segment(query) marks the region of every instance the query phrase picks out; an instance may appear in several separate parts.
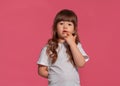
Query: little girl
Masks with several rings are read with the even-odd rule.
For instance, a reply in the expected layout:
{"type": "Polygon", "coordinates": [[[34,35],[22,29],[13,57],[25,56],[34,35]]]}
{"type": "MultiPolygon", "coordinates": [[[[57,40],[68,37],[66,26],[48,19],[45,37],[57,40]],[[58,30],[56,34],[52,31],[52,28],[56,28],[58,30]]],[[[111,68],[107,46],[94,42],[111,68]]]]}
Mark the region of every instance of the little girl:
{"type": "Polygon", "coordinates": [[[86,53],[82,47],[82,46],[79,39],[77,31],[77,22],[78,22],[76,14],[71,10],[65,9],[64,9],[57,13],[57,14],[55,17],[53,24],[52,32],[52,38],[48,40],[48,42],[42,49],[39,58],[37,62],[38,66],[38,73],[39,75],[48,79],[48,86],[80,86],[80,80],[78,72],[78,67],[83,67],[88,60],[89,60],[89,56],[86,53]]]}

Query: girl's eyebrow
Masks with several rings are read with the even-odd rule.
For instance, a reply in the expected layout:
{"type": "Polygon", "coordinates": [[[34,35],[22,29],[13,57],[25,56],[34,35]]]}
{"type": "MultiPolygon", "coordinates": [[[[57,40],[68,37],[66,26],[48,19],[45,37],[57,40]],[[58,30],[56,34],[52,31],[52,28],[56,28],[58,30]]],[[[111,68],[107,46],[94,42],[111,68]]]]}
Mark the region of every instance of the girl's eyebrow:
{"type": "Polygon", "coordinates": [[[67,23],[73,24],[73,22],[69,22],[67,23]]]}
{"type": "Polygon", "coordinates": [[[63,21],[65,22],[72,23],[71,21],[63,21]]]}

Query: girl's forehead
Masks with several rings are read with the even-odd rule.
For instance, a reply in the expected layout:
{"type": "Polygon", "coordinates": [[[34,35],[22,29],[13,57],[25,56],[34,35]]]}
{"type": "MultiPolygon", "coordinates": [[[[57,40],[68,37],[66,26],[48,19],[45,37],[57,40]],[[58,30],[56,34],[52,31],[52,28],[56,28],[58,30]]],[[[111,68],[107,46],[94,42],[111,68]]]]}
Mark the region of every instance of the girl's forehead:
{"type": "Polygon", "coordinates": [[[73,23],[72,21],[65,21],[63,20],[58,22],[62,22],[73,23]]]}

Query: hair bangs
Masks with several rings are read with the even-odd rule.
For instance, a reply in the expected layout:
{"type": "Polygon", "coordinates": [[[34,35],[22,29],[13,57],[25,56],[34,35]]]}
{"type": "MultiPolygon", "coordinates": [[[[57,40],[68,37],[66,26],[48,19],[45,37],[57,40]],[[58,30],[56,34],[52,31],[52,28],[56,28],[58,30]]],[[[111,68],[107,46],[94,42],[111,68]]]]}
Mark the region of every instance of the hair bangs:
{"type": "Polygon", "coordinates": [[[75,22],[76,20],[74,16],[60,15],[62,16],[58,17],[57,21],[60,22],[60,21],[64,21],[75,22]]]}

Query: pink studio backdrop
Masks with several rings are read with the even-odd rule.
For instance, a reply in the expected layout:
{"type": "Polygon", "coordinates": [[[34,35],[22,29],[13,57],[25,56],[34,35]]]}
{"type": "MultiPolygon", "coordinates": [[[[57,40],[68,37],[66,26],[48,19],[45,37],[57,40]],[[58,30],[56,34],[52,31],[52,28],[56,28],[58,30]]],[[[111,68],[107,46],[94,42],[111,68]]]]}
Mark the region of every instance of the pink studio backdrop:
{"type": "Polygon", "coordinates": [[[38,76],[37,71],[37,66],[36,62],[38,59],[39,54],[41,49],[47,41],[51,36],[51,28],[54,16],[60,10],[65,8],[74,10],[78,16],[79,20],[79,33],[80,39],[85,50],[90,57],[90,61],[88,62],[84,68],[79,69],[80,76],[81,80],[81,85],[84,86],[120,86],[120,67],[119,69],[120,61],[120,53],[119,55],[120,48],[119,43],[120,45],[120,25],[119,27],[120,19],[120,5],[119,0],[67,0],[69,1],[61,0],[30,0],[1,0],[0,3],[0,86],[47,86],[47,79],[41,78],[43,77],[38,76]]]}

